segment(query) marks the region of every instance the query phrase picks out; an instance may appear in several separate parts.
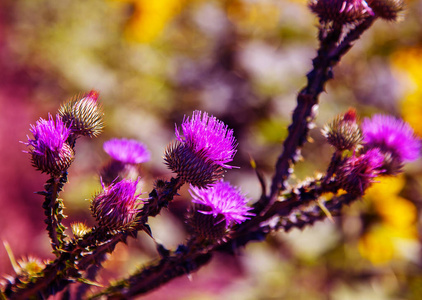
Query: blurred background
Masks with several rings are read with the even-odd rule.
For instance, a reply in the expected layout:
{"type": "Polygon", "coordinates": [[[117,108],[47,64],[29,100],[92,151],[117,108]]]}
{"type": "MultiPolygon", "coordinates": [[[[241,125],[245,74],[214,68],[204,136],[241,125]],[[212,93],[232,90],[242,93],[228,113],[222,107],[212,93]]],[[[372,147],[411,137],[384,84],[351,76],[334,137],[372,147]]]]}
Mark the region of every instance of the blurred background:
{"type": "MultiPolygon", "coordinates": [[[[109,159],[102,149],[103,142],[114,137],[136,138],[146,144],[152,154],[152,160],[143,166],[143,189],[146,198],[156,177],[169,179],[172,173],[165,168],[162,158],[165,147],[174,139],[174,125],[197,109],[209,112],[233,128],[240,145],[233,164],[241,168],[228,171],[225,179],[243,188],[253,203],[259,197],[260,187],[249,162],[252,157],[269,182],[273,173],[275,161],[281,150],[298,91],[303,87],[317,47],[317,21],[307,8],[305,0],[62,0],[1,0],[0,5],[0,240],[8,242],[16,258],[26,260],[30,255],[43,260],[53,259],[43,220],[42,197],[33,193],[41,190],[48,177],[33,169],[22,141],[26,141],[30,126],[49,113],[55,114],[61,102],[94,89],[99,91],[105,114],[106,129],[97,139],[79,138],[76,148],[76,159],[70,169],[69,180],[62,195],[65,203],[66,226],[78,220],[95,225],[89,211],[89,200],[100,188],[98,170],[109,159]]],[[[405,167],[405,173],[396,178],[381,179],[362,200],[344,209],[344,215],[333,222],[321,222],[310,228],[272,234],[265,242],[250,244],[236,257],[217,254],[211,263],[189,277],[179,278],[149,295],[144,299],[422,299],[421,245],[422,165],[420,160],[405,167]]],[[[324,123],[350,107],[355,107],[362,118],[380,112],[400,116],[410,123],[418,134],[422,133],[422,0],[409,0],[402,23],[376,22],[334,70],[334,80],[330,81],[321,97],[317,126],[311,133],[312,142],[303,149],[304,160],[296,166],[292,185],[325,170],[332,153],[319,131],[324,123]]],[[[126,274],[157,256],[154,244],[144,233],[131,240],[128,245],[118,245],[98,280],[105,282],[126,274]]],[[[155,239],[172,249],[185,240],[186,232],[183,218],[189,203],[189,195],[184,187],[180,196],[158,217],[150,220],[155,239]]],[[[14,275],[13,269],[4,247],[0,243],[0,275],[14,275]]]]}

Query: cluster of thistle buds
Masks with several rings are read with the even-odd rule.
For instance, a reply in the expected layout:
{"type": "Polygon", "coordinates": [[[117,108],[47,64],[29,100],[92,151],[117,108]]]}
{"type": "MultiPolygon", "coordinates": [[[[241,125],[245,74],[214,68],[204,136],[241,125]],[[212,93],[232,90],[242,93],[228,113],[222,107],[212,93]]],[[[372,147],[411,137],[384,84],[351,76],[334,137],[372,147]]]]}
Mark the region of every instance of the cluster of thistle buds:
{"type": "MultiPolygon", "coordinates": [[[[177,141],[169,145],[165,153],[165,163],[176,175],[180,186],[185,183],[191,184],[191,193],[194,205],[187,215],[188,223],[193,235],[218,240],[224,237],[232,225],[246,220],[251,214],[247,205],[248,200],[240,190],[223,181],[224,170],[234,168],[227,164],[232,161],[235,154],[237,145],[233,133],[224,123],[205,113],[196,110],[191,117],[185,117],[180,129],[176,126],[175,132],[177,141]]],[[[142,200],[138,185],[141,173],[140,165],[150,160],[150,153],[144,144],[136,140],[115,138],[103,143],[104,151],[112,158],[99,170],[103,191],[97,194],[91,201],[91,211],[100,228],[110,232],[116,232],[133,228],[143,213],[142,205],[151,199],[142,200]]],[[[74,158],[74,149],[76,138],[82,135],[90,137],[97,136],[103,128],[102,110],[98,103],[98,93],[92,91],[80,99],[76,98],[66,102],[61,106],[55,122],[50,115],[48,120],[41,119],[31,128],[34,138],[28,138],[27,145],[31,147],[29,151],[33,163],[36,168],[55,177],[66,172],[74,158]]],[[[81,238],[91,230],[82,223],[76,223],[71,226],[75,238],[81,238]]]]}
{"type": "Polygon", "coordinates": [[[340,115],[326,125],[322,131],[328,143],[333,146],[336,150],[334,154],[330,170],[343,189],[350,193],[358,195],[363,195],[365,191],[371,184],[376,176],[385,175],[396,175],[401,172],[405,162],[414,160],[418,158],[420,154],[421,142],[408,124],[392,116],[378,114],[370,118],[365,118],[360,126],[359,126],[355,109],[350,109],[345,113],[340,115]]]}
{"type": "Polygon", "coordinates": [[[31,125],[31,131],[34,139],[28,138],[27,146],[31,146],[30,152],[33,166],[43,172],[56,176],[60,176],[60,174],[68,169],[74,158],[74,145],[77,138],[81,136],[95,137],[101,133],[103,126],[102,110],[98,103],[98,92],[93,91],[82,97],[76,97],[65,102],[59,109],[56,120],[49,114],[48,119],[40,118],[35,125],[31,125]]]}

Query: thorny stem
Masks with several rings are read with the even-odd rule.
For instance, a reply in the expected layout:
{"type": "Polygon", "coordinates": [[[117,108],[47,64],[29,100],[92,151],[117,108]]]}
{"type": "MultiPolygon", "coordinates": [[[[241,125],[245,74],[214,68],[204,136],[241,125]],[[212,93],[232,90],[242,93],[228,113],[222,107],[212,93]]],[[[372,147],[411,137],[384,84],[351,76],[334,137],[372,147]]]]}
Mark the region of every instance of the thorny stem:
{"type": "Polygon", "coordinates": [[[156,182],[156,187],[150,194],[150,198],[139,213],[139,220],[136,225],[128,230],[116,233],[106,232],[99,228],[95,228],[82,239],[67,244],[56,260],[47,265],[43,271],[43,276],[38,278],[32,282],[25,285],[16,277],[15,281],[6,286],[5,293],[11,299],[24,299],[34,295],[40,295],[39,298],[46,297],[53,295],[61,290],[81,276],[81,271],[85,271],[91,264],[99,264],[105,253],[113,251],[115,246],[122,241],[126,241],[128,236],[136,236],[139,230],[145,230],[149,235],[151,233],[147,224],[149,215],[153,217],[160,213],[161,209],[167,206],[184,183],[180,178],[173,178],[168,182],[160,180],[156,182]]]}
{"type": "Polygon", "coordinates": [[[197,270],[201,267],[209,262],[212,256],[208,251],[202,251],[195,247],[184,247],[182,246],[170,255],[160,260],[155,262],[140,272],[132,276],[127,280],[122,280],[115,285],[111,286],[106,290],[99,294],[92,296],[91,299],[94,299],[104,295],[109,299],[132,299],[133,296],[143,294],[155,289],[173,279],[182,275],[189,274],[197,270]]]}
{"type": "Polygon", "coordinates": [[[65,241],[66,235],[64,232],[66,228],[61,224],[62,219],[65,217],[62,212],[63,210],[63,203],[58,197],[64,185],[67,181],[67,172],[63,172],[59,177],[52,176],[47,182],[45,186],[45,191],[39,192],[37,193],[45,196],[45,200],[43,204],[44,212],[46,217],[45,222],[47,224],[47,228],[48,234],[51,240],[51,244],[55,254],[59,255],[60,251],[65,245],[65,241]]]}
{"type": "Polygon", "coordinates": [[[332,78],[332,73],[333,61],[330,60],[328,53],[335,48],[341,35],[342,27],[334,27],[329,34],[322,34],[327,30],[324,28],[320,28],[320,47],[317,52],[317,56],[313,60],[313,70],[307,74],[308,83],[301,91],[298,95],[297,100],[297,105],[292,116],[292,122],[288,129],[288,135],[283,144],[283,151],[279,157],[276,164],[276,172],[273,178],[268,202],[273,203],[276,199],[278,194],[286,189],[287,184],[286,181],[292,172],[293,164],[296,163],[300,156],[300,149],[306,141],[310,123],[313,121],[317,108],[319,94],[324,90],[324,86],[327,81],[332,78]]]}
{"type": "Polygon", "coordinates": [[[293,113],[292,122],[288,129],[288,136],[284,142],[283,147],[283,151],[279,157],[276,164],[276,172],[273,178],[269,197],[263,199],[266,203],[259,205],[265,207],[267,203],[273,203],[276,199],[279,193],[285,190],[287,186],[286,182],[292,172],[293,165],[296,163],[300,156],[300,149],[306,141],[310,125],[314,118],[316,113],[319,95],[324,89],[326,82],[333,77],[332,72],[332,68],[339,62],[341,58],[352,46],[354,41],[358,39],[372,24],[376,18],[370,16],[353,29],[341,40],[340,39],[343,32],[343,27],[320,28],[319,38],[321,43],[317,55],[313,60],[313,70],[307,74],[308,82],[305,88],[302,89],[297,98],[297,105],[293,113]]]}

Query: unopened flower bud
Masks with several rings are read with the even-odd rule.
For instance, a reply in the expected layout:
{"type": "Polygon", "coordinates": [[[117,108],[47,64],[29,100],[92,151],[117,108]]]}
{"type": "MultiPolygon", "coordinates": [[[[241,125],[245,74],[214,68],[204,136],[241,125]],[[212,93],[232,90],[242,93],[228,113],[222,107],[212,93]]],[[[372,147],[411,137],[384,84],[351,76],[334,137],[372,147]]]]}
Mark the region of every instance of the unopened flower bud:
{"type": "Polygon", "coordinates": [[[379,149],[373,149],[361,155],[357,156],[353,155],[353,156],[344,161],[343,165],[339,167],[339,171],[337,173],[337,179],[343,189],[352,194],[362,196],[367,188],[374,182],[373,178],[383,173],[384,170],[382,169],[384,158],[383,154],[381,153],[379,149]]]}
{"type": "Polygon", "coordinates": [[[61,118],[57,114],[55,122],[50,114],[48,120],[42,119],[36,122],[35,126],[32,125],[30,130],[34,137],[33,139],[28,138],[28,142],[24,144],[33,147],[27,152],[31,154],[31,159],[34,167],[43,172],[54,175],[58,175],[63,171],[67,170],[74,158],[74,151],[66,142],[71,131],[66,127],[61,118]]]}
{"type": "Polygon", "coordinates": [[[123,180],[107,187],[103,185],[103,191],[94,198],[91,203],[91,210],[93,215],[101,226],[110,230],[118,230],[130,227],[136,220],[136,216],[138,212],[138,207],[140,202],[139,198],[139,194],[137,194],[137,185],[139,181],[123,180]]]}
{"type": "Polygon", "coordinates": [[[358,124],[357,123],[356,111],[354,109],[350,109],[346,113],[337,117],[329,123],[325,125],[322,131],[323,134],[326,138],[328,143],[333,146],[339,151],[350,150],[357,148],[360,144],[362,140],[362,134],[358,124]]]}
{"type": "Polygon", "coordinates": [[[73,133],[80,135],[91,137],[99,136],[103,128],[103,113],[101,108],[98,103],[98,92],[94,91],[90,91],[87,95],[80,99],[78,98],[74,98],[65,102],[59,109],[59,113],[66,124],[71,127],[73,133]]]}

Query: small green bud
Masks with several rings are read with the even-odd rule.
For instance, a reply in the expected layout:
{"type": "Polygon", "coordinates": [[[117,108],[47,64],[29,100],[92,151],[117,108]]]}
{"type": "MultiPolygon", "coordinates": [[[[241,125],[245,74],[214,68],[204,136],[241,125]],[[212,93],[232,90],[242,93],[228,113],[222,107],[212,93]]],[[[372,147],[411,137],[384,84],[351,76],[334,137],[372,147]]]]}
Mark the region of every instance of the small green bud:
{"type": "Polygon", "coordinates": [[[322,133],[326,138],[328,143],[333,146],[339,151],[350,150],[354,149],[360,146],[362,139],[362,133],[357,121],[356,111],[353,109],[349,109],[345,114],[337,116],[334,120],[324,126],[322,133]]]}
{"type": "Polygon", "coordinates": [[[98,92],[94,91],[90,91],[86,96],[81,99],[76,98],[66,101],[59,109],[59,113],[63,120],[72,130],[76,134],[91,137],[95,137],[99,135],[103,128],[103,114],[101,106],[98,105],[98,92]]]}

